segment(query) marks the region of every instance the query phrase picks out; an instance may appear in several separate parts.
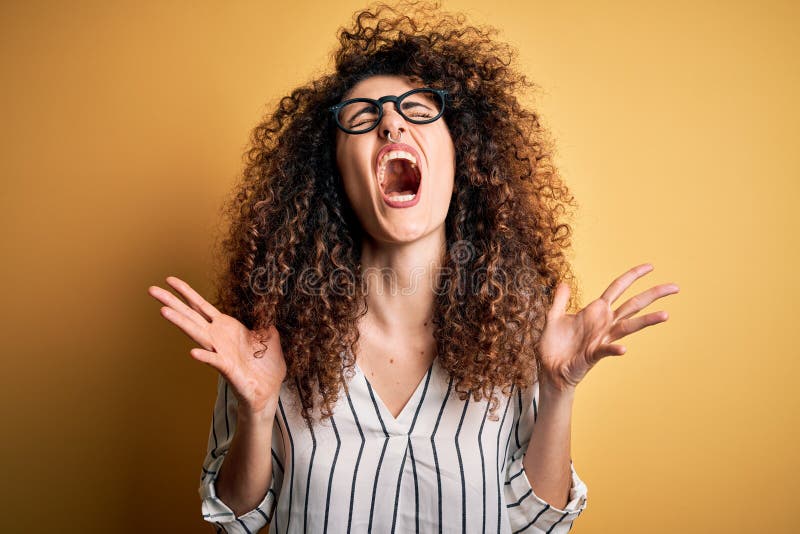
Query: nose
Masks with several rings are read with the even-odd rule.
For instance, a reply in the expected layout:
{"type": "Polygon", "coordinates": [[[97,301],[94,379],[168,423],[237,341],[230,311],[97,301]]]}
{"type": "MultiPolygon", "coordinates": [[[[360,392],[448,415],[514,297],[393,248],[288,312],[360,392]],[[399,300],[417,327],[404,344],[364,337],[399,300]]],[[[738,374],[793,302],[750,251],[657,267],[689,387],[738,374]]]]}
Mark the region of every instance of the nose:
{"type": "Polygon", "coordinates": [[[406,129],[406,121],[398,112],[393,102],[388,102],[384,104],[383,116],[377,129],[382,137],[387,140],[390,133],[392,134],[393,138],[397,138],[398,132],[405,133],[406,129]]]}

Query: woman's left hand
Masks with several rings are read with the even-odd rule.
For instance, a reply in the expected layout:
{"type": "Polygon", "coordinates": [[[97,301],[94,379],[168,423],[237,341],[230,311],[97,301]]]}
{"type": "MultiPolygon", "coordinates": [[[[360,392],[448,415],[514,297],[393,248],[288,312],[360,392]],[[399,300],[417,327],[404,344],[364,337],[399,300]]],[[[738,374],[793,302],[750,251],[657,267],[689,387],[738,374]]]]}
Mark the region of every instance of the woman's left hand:
{"type": "Polygon", "coordinates": [[[672,283],[655,286],[627,300],[614,311],[610,307],[634,281],[652,270],[653,266],[647,263],[632,268],[613,281],[601,296],[576,314],[567,314],[566,309],[569,299],[570,289],[568,284],[561,282],[556,289],[552,306],[547,315],[546,326],[538,345],[542,359],[542,370],[545,376],[539,377],[560,391],[573,389],[599,360],[607,356],[618,356],[625,353],[626,348],[613,342],[646,327],[666,321],[668,317],[667,311],[658,311],[635,317],[631,317],[656,299],[679,291],[679,287],[672,283]]]}

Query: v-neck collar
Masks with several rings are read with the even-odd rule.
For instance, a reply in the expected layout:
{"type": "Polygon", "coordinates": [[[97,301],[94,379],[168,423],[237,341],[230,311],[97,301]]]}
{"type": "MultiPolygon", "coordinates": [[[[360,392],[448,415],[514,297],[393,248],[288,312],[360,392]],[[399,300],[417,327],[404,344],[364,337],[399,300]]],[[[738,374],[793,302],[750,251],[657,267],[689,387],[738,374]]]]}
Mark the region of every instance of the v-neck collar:
{"type": "Polygon", "coordinates": [[[376,390],[370,383],[365,374],[356,361],[355,366],[356,370],[363,378],[371,396],[376,405],[381,418],[387,426],[406,434],[410,431],[414,420],[414,416],[430,381],[431,376],[434,372],[438,358],[434,358],[430,366],[417,385],[413,393],[396,418],[391,413],[376,390]]]}

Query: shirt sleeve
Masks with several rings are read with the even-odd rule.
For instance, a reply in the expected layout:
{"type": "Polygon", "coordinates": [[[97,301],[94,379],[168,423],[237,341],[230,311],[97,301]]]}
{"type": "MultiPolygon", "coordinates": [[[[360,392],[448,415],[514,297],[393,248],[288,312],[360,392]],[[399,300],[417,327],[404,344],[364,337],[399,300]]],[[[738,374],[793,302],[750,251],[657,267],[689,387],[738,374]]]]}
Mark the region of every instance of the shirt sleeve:
{"type": "Polygon", "coordinates": [[[283,451],[279,425],[276,418],[273,428],[271,453],[273,465],[271,485],[261,502],[252,510],[237,517],[231,508],[218,497],[215,484],[221,466],[228,451],[236,429],[238,402],[229,385],[222,375],[219,375],[216,399],[213,412],[206,453],[202,468],[201,481],[198,491],[202,500],[201,507],[203,520],[214,524],[217,532],[253,534],[270,523],[276,508],[283,477],[282,464],[283,451]]]}
{"type": "Polygon", "coordinates": [[[530,534],[563,534],[569,531],[573,523],[587,505],[587,486],[578,476],[570,459],[570,467],[572,479],[568,502],[564,509],[553,506],[535,494],[523,466],[523,459],[534,431],[538,413],[539,384],[537,380],[531,387],[524,389],[515,388],[511,401],[514,406],[514,416],[506,459],[504,488],[508,515],[512,532],[530,534]]]}

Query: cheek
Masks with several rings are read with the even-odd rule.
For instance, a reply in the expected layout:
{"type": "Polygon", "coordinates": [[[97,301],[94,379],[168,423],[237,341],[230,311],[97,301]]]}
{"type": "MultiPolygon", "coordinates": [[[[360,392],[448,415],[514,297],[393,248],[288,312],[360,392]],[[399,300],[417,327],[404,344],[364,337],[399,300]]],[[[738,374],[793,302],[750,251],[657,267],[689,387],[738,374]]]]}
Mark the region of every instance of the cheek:
{"type": "Polygon", "coordinates": [[[455,149],[452,141],[447,131],[445,131],[437,144],[436,165],[435,174],[437,178],[435,182],[435,187],[441,191],[452,191],[454,182],[455,168],[455,149]]]}
{"type": "Polygon", "coordinates": [[[342,187],[350,204],[354,207],[358,205],[362,202],[363,192],[363,187],[358,187],[357,181],[351,173],[345,170],[342,170],[341,175],[342,187]]]}
{"type": "Polygon", "coordinates": [[[344,186],[346,188],[350,187],[356,173],[352,151],[349,147],[340,145],[337,149],[336,156],[336,161],[340,176],[344,186]]]}
{"type": "Polygon", "coordinates": [[[337,165],[339,171],[341,183],[350,204],[354,208],[365,203],[370,202],[370,191],[365,182],[369,178],[364,175],[365,169],[357,165],[357,160],[355,156],[356,151],[354,146],[340,146],[337,149],[336,157],[337,165]]]}

